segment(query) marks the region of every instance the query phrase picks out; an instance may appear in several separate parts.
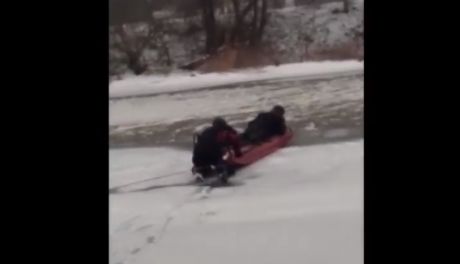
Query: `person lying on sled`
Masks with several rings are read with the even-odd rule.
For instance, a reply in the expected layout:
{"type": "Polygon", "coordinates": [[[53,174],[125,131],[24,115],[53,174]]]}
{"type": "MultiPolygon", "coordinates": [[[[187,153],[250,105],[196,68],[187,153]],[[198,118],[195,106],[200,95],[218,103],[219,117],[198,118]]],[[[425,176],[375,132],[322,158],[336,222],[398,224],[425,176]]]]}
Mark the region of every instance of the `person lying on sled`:
{"type": "Polygon", "coordinates": [[[209,176],[212,172],[212,166],[215,167],[216,171],[223,174],[223,176],[230,176],[234,173],[234,169],[229,166],[224,162],[223,157],[226,150],[230,147],[232,148],[236,157],[241,157],[241,152],[238,134],[236,130],[229,125],[227,123],[223,118],[218,117],[213,120],[212,126],[207,128],[195,138],[192,161],[194,165],[193,172],[198,173],[205,177],[209,176]]]}
{"type": "Polygon", "coordinates": [[[265,112],[259,113],[255,119],[249,122],[246,129],[241,136],[242,140],[250,144],[259,144],[264,142],[268,140],[274,136],[283,135],[286,131],[286,126],[284,116],[285,111],[283,107],[279,105],[275,105],[270,112],[265,112]]]}

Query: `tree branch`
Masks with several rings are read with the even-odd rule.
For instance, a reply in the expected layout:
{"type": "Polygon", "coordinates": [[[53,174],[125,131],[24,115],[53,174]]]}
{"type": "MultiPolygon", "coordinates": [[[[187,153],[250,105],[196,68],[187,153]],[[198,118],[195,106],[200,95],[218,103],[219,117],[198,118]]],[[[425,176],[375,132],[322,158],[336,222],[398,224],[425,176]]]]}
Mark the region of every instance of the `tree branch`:
{"type": "Polygon", "coordinates": [[[244,8],[241,14],[241,18],[244,18],[248,13],[257,1],[258,0],[251,0],[253,1],[249,2],[247,6],[245,7],[247,8],[244,8]]]}
{"type": "Polygon", "coordinates": [[[255,45],[257,41],[259,31],[258,26],[259,12],[259,8],[258,4],[259,0],[254,0],[255,4],[253,7],[253,15],[252,19],[251,32],[250,41],[251,45],[255,45]]]}
{"type": "Polygon", "coordinates": [[[234,12],[234,23],[231,35],[231,42],[234,42],[238,40],[237,37],[237,35],[240,30],[241,25],[240,8],[240,4],[239,0],[232,0],[234,12]]]}
{"type": "Polygon", "coordinates": [[[259,42],[262,38],[263,34],[266,24],[267,20],[267,15],[268,17],[267,11],[268,7],[267,0],[262,0],[262,9],[261,13],[262,15],[258,31],[258,40],[259,42]]]}

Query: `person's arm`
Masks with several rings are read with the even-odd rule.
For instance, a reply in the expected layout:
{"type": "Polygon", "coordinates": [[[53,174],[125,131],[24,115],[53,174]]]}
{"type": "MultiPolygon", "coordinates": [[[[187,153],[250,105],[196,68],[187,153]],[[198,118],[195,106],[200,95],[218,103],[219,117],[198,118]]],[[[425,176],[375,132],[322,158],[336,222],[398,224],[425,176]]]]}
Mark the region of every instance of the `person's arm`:
{"type": "Polygon", "coordinates": [[[217,141],[224,145],[225,146],[231,146],[236,156],[238,157],[242,155],[240,145],[238,134],[230,131],[228,130],[222,130],[217,136],[217,141]]]}
{"type": "Polygon", "coordinates": [[[228,140],[234,151],[236,157],[240,157],[242,155],[241,150],[241,148],[238,134],[237,133],[229,132],[228,135],[228,140]]]}

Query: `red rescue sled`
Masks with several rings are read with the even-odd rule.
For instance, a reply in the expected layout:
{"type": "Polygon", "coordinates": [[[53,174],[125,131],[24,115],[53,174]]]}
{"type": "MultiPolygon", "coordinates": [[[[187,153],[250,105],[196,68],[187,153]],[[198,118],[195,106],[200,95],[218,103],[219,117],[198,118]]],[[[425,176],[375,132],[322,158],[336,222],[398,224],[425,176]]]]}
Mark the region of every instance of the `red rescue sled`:
{"type": "Polygon", "coordinates": [[[288,129],[286,133],[281,136],[277,136],[272,138],[268,141],[259,145],[248,145],[242,147],[242,157],[235,157],[232,152],[228,153],[228,154],[225,160],[229,164],[238,167],[246,166],[251,164],[257,161],[283,147],[287,145],[292,138],[293,134],[292,130],[288,129]]]}

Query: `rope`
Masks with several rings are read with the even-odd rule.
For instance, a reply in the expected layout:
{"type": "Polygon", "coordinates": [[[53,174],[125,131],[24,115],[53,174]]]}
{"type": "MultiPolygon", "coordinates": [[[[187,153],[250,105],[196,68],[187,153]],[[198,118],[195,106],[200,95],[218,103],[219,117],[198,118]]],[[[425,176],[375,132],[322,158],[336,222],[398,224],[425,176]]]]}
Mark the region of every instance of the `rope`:
{"type": "Polygon", "coordinates": [[[180,171],[172,173],[159,176],[146,179],[137,181],[122,185],[118,186],[117,186],[110,188],[111,190],[123,188],[131,185],[140,183],[155,180],[165,178],[177,175],[188,172],[189,171],[183,170],[185,171],[180,171]]]}

